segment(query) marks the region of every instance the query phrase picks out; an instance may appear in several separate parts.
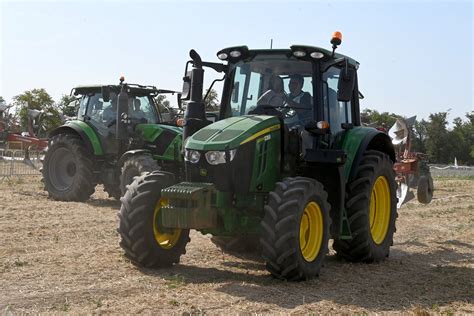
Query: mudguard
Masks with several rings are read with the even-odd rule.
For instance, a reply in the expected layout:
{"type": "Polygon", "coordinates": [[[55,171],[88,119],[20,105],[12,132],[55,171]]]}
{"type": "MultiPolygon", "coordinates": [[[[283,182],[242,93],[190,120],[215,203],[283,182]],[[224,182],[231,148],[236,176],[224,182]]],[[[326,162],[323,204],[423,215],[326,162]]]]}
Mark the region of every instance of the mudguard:
{"type": "Polygon", "coordinates": [[[63,125],[55,129],[49,134],[49,138],[62,133],[77,134],[81,138],[85,145],[88,150],[92,153],[97,156],[103,155],[103,150],[100,141],[98,137],[92,128],[86,123],[82,121],[74,120],[76,121],[70,121],[63,125]]]}
{"type": "Polygon", "coordinates": [[[394,163],[396,159],[395,151],[392,143],[390,137],[386,134],[374,128],[364,127],[354,127],[353,129],[346,131],[343,137],[341,146],[345,151],[347,155],[346,163],[344,169],[344,175],[347,182],[351,181],[355,176],[361,159],[365,151],[370,150],[377,150],[387,154],[394,163]]]}
{"type": "Polygon", "coordinates": [[[144,149],[137,149],[135,150],[130,150],[124,153],[120,158],[117,163],[118,166],[122,166],[125,161],[130,157],[140,153],[152,154],[150,150],[144,149]]]}

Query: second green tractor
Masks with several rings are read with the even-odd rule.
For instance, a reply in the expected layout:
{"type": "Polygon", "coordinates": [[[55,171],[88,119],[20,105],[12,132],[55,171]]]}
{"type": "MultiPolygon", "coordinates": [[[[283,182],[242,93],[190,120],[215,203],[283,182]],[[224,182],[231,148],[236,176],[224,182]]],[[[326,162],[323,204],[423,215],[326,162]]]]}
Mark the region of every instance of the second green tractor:
{"type": "Polygon", "coordinates": [[[222,246],[258,247],[270,273],[277,278],[288,280],[305,280],[318,276],[327,252],[329,239],[334,239],[333,247],[338,255],[350,261],[363,262],[379,262],[387,257],[392,244],[397,214],[396,184],[393,169],[395,154],[390,138],[376,129],[361,126],[359,111],[358,62],[334,51],[340,43],[340,33],[332,38],[332,50],[310,46],[294,45],[287,49],[270,49],[252,50],[244,46],[223,49],[216,54],[222,63],[202,61],[200,56],[192,49],[185,71],[182,99],[187,101],[184,130],[185,181],[181,182],[171,173],[159,171],[138,177],[130,186],[122,200],[119,225],[120,243],[127,257],[140,266],[151,267],[167,267],[179,262],[189,240],[190,228],[212,235],[214,242],[222,246]],[[204,67],[225,74],[218,121],[212,123],[206,115],[202,97],[204,67]],[[276,80],[282,82],[284,91],[275,87],[276,80]]]}
{"type": "Polygon", "coordinates": [[[80,86],[73,89],[72,93],[79,104],[77,116],[51,132],[42,170],[45,187],[51,197],[57,200],[68,201],[86,201],[94,192],[97,184],[103,184],[106,192],[117,200],[125,191],[126,185],[130,184],[135,176],[155,170],[165,170],[179,175],[183,173],[182,142],[182,129],[169,117],[165,119],[165,109],[156,102],[156,97],[162,95],[179,94],[173,91],[159,89],[155,87],[124,83],[122,77],[119,85],[102,85],[80,86]]]}

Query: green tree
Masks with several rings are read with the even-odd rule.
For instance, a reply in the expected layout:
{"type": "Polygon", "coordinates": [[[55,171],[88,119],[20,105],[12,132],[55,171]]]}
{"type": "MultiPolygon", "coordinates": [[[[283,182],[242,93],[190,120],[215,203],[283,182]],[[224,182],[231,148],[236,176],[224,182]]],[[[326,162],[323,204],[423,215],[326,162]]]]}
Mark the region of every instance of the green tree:
{"type": "Polygon", "coordinates": [[[470,158],[469,163],[470,165],[474,165],[474,111],[469,112],[471,113],[466,113],[466,117],[468,118],[468,126],[467,130],[468,136],[468,144],[470,144],[469,148],[470,152],[470,158]]]}
{"type": "Polygon", "coordinates": [[[427,134],[426,145],[427,152],[432,162],[441,163],[446,163],[450,162],[448,154],[452,148],[452,144],[449,144],[448,139],[448,132],[447,127],[448,123],[447,118],[447,112],[440,112],[438,113],[430,114],[428,123],[426,125],[427,134]]]}
{"type": "Polygon", "coordinates": [[[206,111],[218,111],[219,109],[219,105],[218,94],[216,90],[212,89],[210,91],[208,90],[205,92],[208,93],[207,96],[204,101],[206,111]]]}
{"type": "Polygon", "coordinates": [[[77,97],[64,94],[61,98],[58,104],[59,111],[66,116],[71,117],[73,117],[77,115],[78,108],[79,104],[77,97]]]}
{"type": "Polygon", "coordinates": [[[156,96],[155,100],[159,110],[168,112],[167,108],[171,107],[170,106],[170,101],[166,99],[166,95],[164,94],[160,94],[156,96]]]}
{"type": "Polygon", "coordinates": [[[155,97],[155,102],[157,103],[159,111],[162,112],[166,112],[170,111],[168,109],[170,106],[170,102],[171,101],[167,100],[167,96],[164,94],[160,94],[155,97]]]}
{"type": "Polygon", "coordinates": [[[388,130],[394,124],[397,118],[402,116],[392,113],[386,112],[381,113],[376,110],[368,109],[364,109],[361,113],[360,117],[363,124],[375,127],[380,127],[385,126],[388,130]]]}
{"type": "Polygon", "coordinates": [[[467,122],[462,120],[462,119],[458,117],[453,120],[453,128],[448,134],[448,142],[451,146],[450,150],[446,154],[449,161],[453,161],[456,157],[459,164],[473,164],[474,162],[473,156],[471,155],[474,148],[474,112],[470,113],[466,113],[467,122]]]}
{"type": "Polygon", "coordinates": [[[165,122],[169,122],[174,121],[178,114],[178,109],[172,107],[169,100],[167,100],[167,96],[163,94],[162,94],[155,97],[155,102],[156,102],[161,115],[161,119],[165,121],[165,122]]]}
{"type": "Polygon", "coordinates": [[[47,90],[40,88],[42,89],[35,89],[27,91],[14,97],[13,100],[19,114],[22,130],[27,131],[28,129],[28,110],[33,109],[43,111],[45,113],[42,117],[41,122],[34,122],[37,124],[40,123],[41,127],[38,131],[39,137],[45,137],[48,131],[62,124],[57,107],[55,107],[54,102],[50,95],[45,91],[47,90]]]}
{"type": "Polygon", "coordinates": [[[6,105],[5,102],[4,98],[1,95],[0,97],[0,119],[3,119],[6,114],[7,113],[3,113],[4,108],[3,110],[2,107],[6,105]]]}
{"type": "Polygon", "coordinates": [[[427,127],[427,121],[423,119],[420,121],[416,120],[412,128],[412,143],[411,141],[412,146],[411,150],[415,152],[419,152],[426,153],[426,149],[427,127]]]}

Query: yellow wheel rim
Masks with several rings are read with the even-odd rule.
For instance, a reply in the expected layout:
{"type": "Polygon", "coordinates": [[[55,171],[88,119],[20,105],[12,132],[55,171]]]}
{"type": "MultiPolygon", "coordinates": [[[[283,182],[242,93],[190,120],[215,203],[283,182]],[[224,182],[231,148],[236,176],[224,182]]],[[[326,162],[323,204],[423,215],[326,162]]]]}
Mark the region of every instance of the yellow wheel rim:
{"type": "Polygon", "coordinates": [[[307,204],[302,215],[300,223],[300,233],[299,237],[300,249],[302,254],[304,258],[307,262],[312,262],[316,258],[320,251],[322,243],[323,237],[323,228],[324,226],[322,212],[319,205],[313,201],[307,204]]]}
{"type": "Polygon", "coordinates": [[[158,201],[156,206],[154,210],[153,221],[153,228],[154,236],[155,240],[161,248],[166,249],[170,249],[174,247],[178,241],[181,233],[181,229],[173,229],[171,233],[167,232],[160,232],[158,228],[158,216],[160,209],[164,206],[169,204],[169,200],[163,198],[158,201]]]}
{"type": "Polygon", "coordinates": [[[370,212],[369,216],[370,220],[370,229],[372,238],[376,244],[381,244],[384,240],[386,236],[388,230],[390,219],[391,208],[390,193],[390,189],[389,184],[387,180],[384,176],[379,176],[376,180],[371,193],[370,204],[370,212]]]}

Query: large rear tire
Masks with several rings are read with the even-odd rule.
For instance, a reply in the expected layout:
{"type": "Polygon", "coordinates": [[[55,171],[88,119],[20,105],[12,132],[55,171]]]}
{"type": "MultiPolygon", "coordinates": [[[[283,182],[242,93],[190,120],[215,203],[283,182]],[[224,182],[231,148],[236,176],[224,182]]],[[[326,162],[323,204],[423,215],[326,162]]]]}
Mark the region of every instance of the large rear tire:
{"type": "Polygon", "coordinates": [[[125,252],[125,255],[134,263],[140,266],[151,268],[168,267],[179,262],[181,255],[185,253],[186,244],[190,241],[188,229],[165,229],[161,227],[158,222],[160,208],[167,203],[167,200],[161,198],[161,190],[174,184],[175,180],[173,174],[156,171],[152,173],[146,174],[138,177],[129,185],[125,194],[121,199],[122,203],[119,215],[119,224],[118,231],[121,237],[120,245],[125,252]]]}
{"type": "Polygon", "coordinates": [[[351,240],[335,240],[334,247],[338,255],[350,261],[371,262],[378,262],[388,257],[390,247],[393,243],[393,235],[396,230],[395,223],[397,216],[397,202],[396,193],[397,187],[392,162],[386,154],[373,150],[365,152],[357,171],[356,178],[347,185],[346,208],[352,236],[351,240]]]}
{"type": "Polygon", "coordinates": [[[151,155],[145,154],[138,154],[134,155],[125,161],[121,169],[120,180],[120,190],[123,197],[127,189],[127,186],[133,182],[134,178],[146,173],[148,173],[157,170],[161,170],[156,160],[153,159],[151,155]]]}
{"type": "Polygon", "coordinates": [[[82,202],[87,200],[94,192],[95,187],[93,169],[93,161],[90,154],[79,137],[71,134],[60,134],[52,137],[50,141],[48,150],[46,153],[42,170],[45,187],[51,197],[56,200],[65,201],[77,201],[82,202]]]}
{"type": "Polygon", "coordinates": [[[267,270],[276,278],[294,281],[310,279],[318,276],[324,259],[328,251],[328,247],[330,220],[329,214],[330,206],[327,201],[327,194],[324,190],[323,185],[315,180],[302,177],[286,178],[281,182],[276,183],[275,190],[269,193],[268,204],[264,207],[265,214],[261,224],[261,236],[260,241],[262,249],[262,256],[266,263],[267,270]]]}

